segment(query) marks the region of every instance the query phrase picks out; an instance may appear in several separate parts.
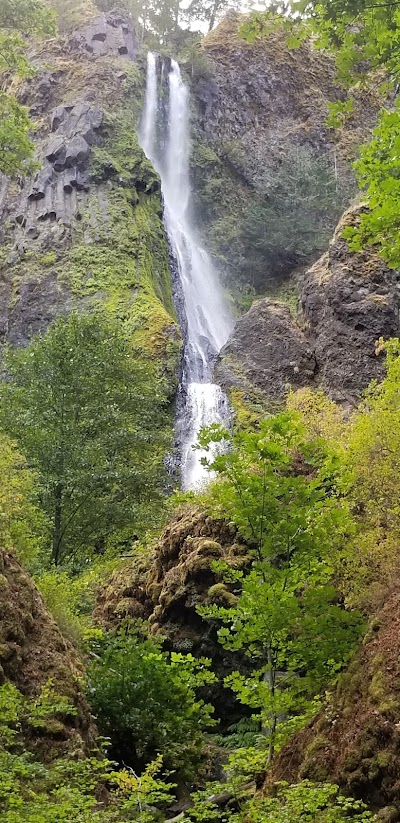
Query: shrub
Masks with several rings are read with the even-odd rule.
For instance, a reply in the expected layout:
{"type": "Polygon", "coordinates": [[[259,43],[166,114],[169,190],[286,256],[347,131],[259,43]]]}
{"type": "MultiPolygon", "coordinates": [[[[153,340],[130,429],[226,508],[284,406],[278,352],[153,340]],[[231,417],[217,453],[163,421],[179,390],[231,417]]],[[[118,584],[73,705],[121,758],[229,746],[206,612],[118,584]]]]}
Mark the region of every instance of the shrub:
{"type": "Polygon", "coordinates": [[[202,749],[202,729],[212,724],[212,707],[204,703],[197,693],[200,687],[213,682],[215,677],[209,670],[209,661],[204,659],[196,660],[190,655],[163,652],[155,640],[146,638],[140,629],[127,626],[116,633],[105,635],[96,632],[92,647],[94,654],[89,670],[89,696],[101,731],[112,739],[112,754],[140,772],[156,755],[161,753],[167,766],[176,769],[185,776],[190,776],[202,749]]]}

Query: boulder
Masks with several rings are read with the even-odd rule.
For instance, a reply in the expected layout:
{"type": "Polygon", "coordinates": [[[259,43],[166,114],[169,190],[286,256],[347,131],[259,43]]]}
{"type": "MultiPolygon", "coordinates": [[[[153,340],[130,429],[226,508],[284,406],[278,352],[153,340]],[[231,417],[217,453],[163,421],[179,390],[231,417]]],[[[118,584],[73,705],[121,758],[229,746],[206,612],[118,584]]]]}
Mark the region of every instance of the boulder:
{"type": "Polygon", "coordinates": [[[308,385],[322,388],[331,398],[347,407],[355,405],[364,390],[373,379],[381,380],[385,374],[384,357],[377,355],[376,341],[381,337],[387,338],[399,335],[400,290],[399,273],[389,269],[373,247],[356,253],[350,251],[343,234],[344,227],[356,225],[362,206],[357,206],[348,210],[339,222],[328,251],[306,273],[300,298],[300,311],[297,318],[292,317],[289,310],[284,304],[264,300],[256,302],[247,314],[239,319],[231,337],[221,352],[215,375],[225,388],[236,387],[247,389],[256,387],[262,390],[270,407],[272,401],[283,402],[290,387],[295,389],[308,385]]]}
{"type": "Polygon", "coordinates": [[[371,247],[357,253],[350,252],[347,242],[343,237],[343,228],[356,225],[362,206],[347,211],[339,223],[327,253],[320,258],[309,271],[306,276],[300,302],[302,321],[306,335],[314,352],[318,368],[318,383],[337,402],[353,405],[372,379],[382,379],[384,372],[384,358],[376,355],[376,341],[381,337],[387,338],[398,335],[400,331],[399,318],[400,299],[399,284],[399,273],[388,268],[375,249],[371,247]]]}
{"type": "Polygon", "coordinates": [[[45,728],[30,738],[28,733],[26,744],[46,759],[62,756],[66,752],[75,753],[87,751],[93,746],[95,729],[80,684],[84,674],[84,669],[77,653],[70,643],[63,638],[57,625],[46,609],[39,593],[33,582],[11,553],[0,549],[0,684],[10,680],[24,695],[35,697],[39,695],[42,688],[51,681],[54,691],[69,698],[77,713],[60,719],[56,736],[45,728]]]}
{"type": "Polygon", "coordinates": [[[225,387],[236,386],[246,388],[249,383],[263,391],[269,402],[273,401],[282,402],[290,388],[299,388],[314,382],[316,367],[315,357],[307,339],[292,317],[289,309],[283,304],[265,299],[255,303],[247,314],[240,318],[231,337],[221,353],[216,370],[217,377],[225,387]]]}

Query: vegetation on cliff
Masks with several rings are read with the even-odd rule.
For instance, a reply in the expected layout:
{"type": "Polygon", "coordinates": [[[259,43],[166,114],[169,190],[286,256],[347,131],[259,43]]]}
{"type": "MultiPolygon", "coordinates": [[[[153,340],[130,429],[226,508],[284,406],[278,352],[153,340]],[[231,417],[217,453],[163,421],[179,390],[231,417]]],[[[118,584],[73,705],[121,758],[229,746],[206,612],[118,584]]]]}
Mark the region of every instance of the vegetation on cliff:
{"type": "MultiPolygon", "coordinates": [[[[0,538],[0,814],[5,823],[125,823],[158,823],[178,817],[183,823],[345,823],[400,819],[398,763],[400,713],[398,658],[399,599],[394,588],[398,571],[400,342],[380,340],[368,357],[387,357],[384,382],[373,381],[357,408],[344,410],[321,392],[304,387],[323,362],[304,346],[306,379],[288,397],[286,410],[265,416],[261,392],[248,409],[245,386],[236,392],[240,415],[232,431],[215,426],[198,436],[211,482],[205,491],[169,498],[164,463],[172,438],[172,409],[180,354],[158,177],[138,146],[134,132],[144,84],[138,67],[123,61],[127,25],[118,15],[101,17],[100,29],[69,33],[80,5],[56,3],[66,34],[35,52],[45,93],[27,81],[21,94],[31,107],[40,170],[10,186],[2,231],[2,342],[8,343],[0,392],[0,538]],[[14,556],[31,568],[54,619],[46,610],[40,593],[14,556]],[[173,513],[157,542],[154,537],[168,510],[173,513]],[[84,161],[73,147],[85,139],[84,161]]],[[[291,3],[286,16],[255,16],[240,41],[239,22],[231,18],[207,38],[202,59],[190,58],[200,103],[193,166],[207,216],[212,219],[216,253],[235,252],[238,269],[252,268],[253,289],[264,288],[267,278],[290,270],[320,250],[352,184],[347,164],[360,137],[337,141],[325,120],[328,99],[337,121],[355,115],[349,94],[338,92],[331,55],[317,56],[309,40],[301,42],[291,69],[284,37],[314,30],[337,55],[340,71],[355,79],[359,62],[396,74],[397,7],[357,3],[357,26],[346,1],[326,0],[319,4],[291,3]],[[232,85],[224,124],[216,117],[212,139],[205,138],[203,117],[217,79],[227,94],[226,65],[235,53],[247,87],[260,103],[259,68],[268,49],[279,80],[290,92],[273,122],[283,146],[266,142],[274,163],[261,175],[262,154],[253,154],[247,109],[237,118],[242,78],[232,85]],[[311,65],[316,88],[299,100],[298,89],[311,65]],[[270,25],[274,29],[267,49],[258,36],[270,25]],[[381,35],[377,43],[370,38],[378,23],[381,35]]],[[[390,265],[397,265],[397,111],[384,112],[372,143],[364,149],[358,167],[370,207],[344,219],[323,267],[316,267],[302,297],[328,326],[337,304],[319,301],[320,291],[332,285],[330,265],[340,272],[347,297],[339,305],[356,319],[353,331],[363,334],[371,305],[379,305],[372,321],[393,330],[387,269],[362,251],[350,262],[342,227],[354,251],[377,244],[390,265]],[[364,261],[370,288],[352,276],[364,261]]],[[[52,19],[35,0],[20,0],[13,6],[0,0],[0,26],[13,28],[15,82],[28,71],[20,35],[52,31],[52,19]]],[[[150,43],[177,36],[177,5],[153,3],[142,8],[141,31],[150,43]]],[[[29,170],[28,114],[21,108],[21,133],[6,133],[15,150],[10,171],[29,170]]],[[[220,4],[189,5],[189,11],[212,22],[220,4]]],[[[270,111],[264,100],[258,112],[263,135],[269,135],[270,111]]],[[[283,315],[276,303],[264,309],[281,322],[283,315]]],[[[87,23],[95,8],[89,0],[81,11],[87,23]]],[[[133,0],[125,2],[131,14],[141,14],[133,0]]],[[[296,369],[289,351],[287,373],[296,369]]],[[[281,378],[283,405],[288,381],[281,378]]],[[[266,342],[258,331],[255,347],[266,342]]]]}

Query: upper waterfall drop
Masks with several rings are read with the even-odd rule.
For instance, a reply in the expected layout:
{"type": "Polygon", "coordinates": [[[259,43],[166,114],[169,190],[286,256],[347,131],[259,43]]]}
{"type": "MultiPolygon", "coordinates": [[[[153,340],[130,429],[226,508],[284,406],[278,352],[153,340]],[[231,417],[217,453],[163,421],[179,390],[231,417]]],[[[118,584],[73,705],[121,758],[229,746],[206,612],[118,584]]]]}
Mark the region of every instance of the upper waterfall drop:
{"type": "Polygon", "coordinates": [[[180,448],[182,487],[186,490],[198,487],[206,480],[207,472],[201,464],[201,453],[193,448],[201,428],[212,423],[226,423],[229,418],[229,405],[223,389],[212,381],[213,366],[218,353],[227,340],[233,327],[233,320],[215,269],[193,226],[190,214],[191,200],[189,169],[190,135],[189,122],[189,91],[182,78],[178,62],[171,60],[169,66],[166,105],[160,106],[160,87],[162,79],[158,72],[156,55],[150,52],[147,59],[146,93],[140,131],[140,141],[143,149],[160,175],[164,202],[164,219],[185,308],[177,307],[184,336],[182,375],[178,398],[177,433],[180,448]]]}

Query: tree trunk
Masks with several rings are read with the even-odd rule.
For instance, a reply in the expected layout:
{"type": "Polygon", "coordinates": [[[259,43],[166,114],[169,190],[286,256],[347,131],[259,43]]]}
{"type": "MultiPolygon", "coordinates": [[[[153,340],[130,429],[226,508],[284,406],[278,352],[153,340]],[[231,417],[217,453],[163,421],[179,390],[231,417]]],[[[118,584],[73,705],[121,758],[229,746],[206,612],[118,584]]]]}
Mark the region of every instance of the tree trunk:
{"type": "Polygon", "coordinates": [[[215,0],[215,1],[212,7],[208,31],[210,32],[214,26],[216,18],[217,13],[220,6],[221,5],[220,0],[215,0]]]}
{"type": "Polygon", "coordinates": [[[63,486],[61,482],[57,482],[55,489],[54,498],[55,498],[54,505],[54,519],[53,542],[53,546],[52,555],[55,566],[58,565],[60,558],[62,527],[62,502],[63,486]]]}
{"type": "MultiPolygon", "coordinates": [[[[277,721],[277,716],[275,712],[271,712],[271,716],[270,725],[263,731],[269,733],[269,743],[267,763],[268,767],[271,763],[274,755],[275,745],[275,737],[277,721]]],[[[272,700],[275,695],[275,677],[276,673],[273,668],[271,651],[269,647],[268,652],[268,669],[264,676],[264,679],[268,684],[272,700]]]]}

